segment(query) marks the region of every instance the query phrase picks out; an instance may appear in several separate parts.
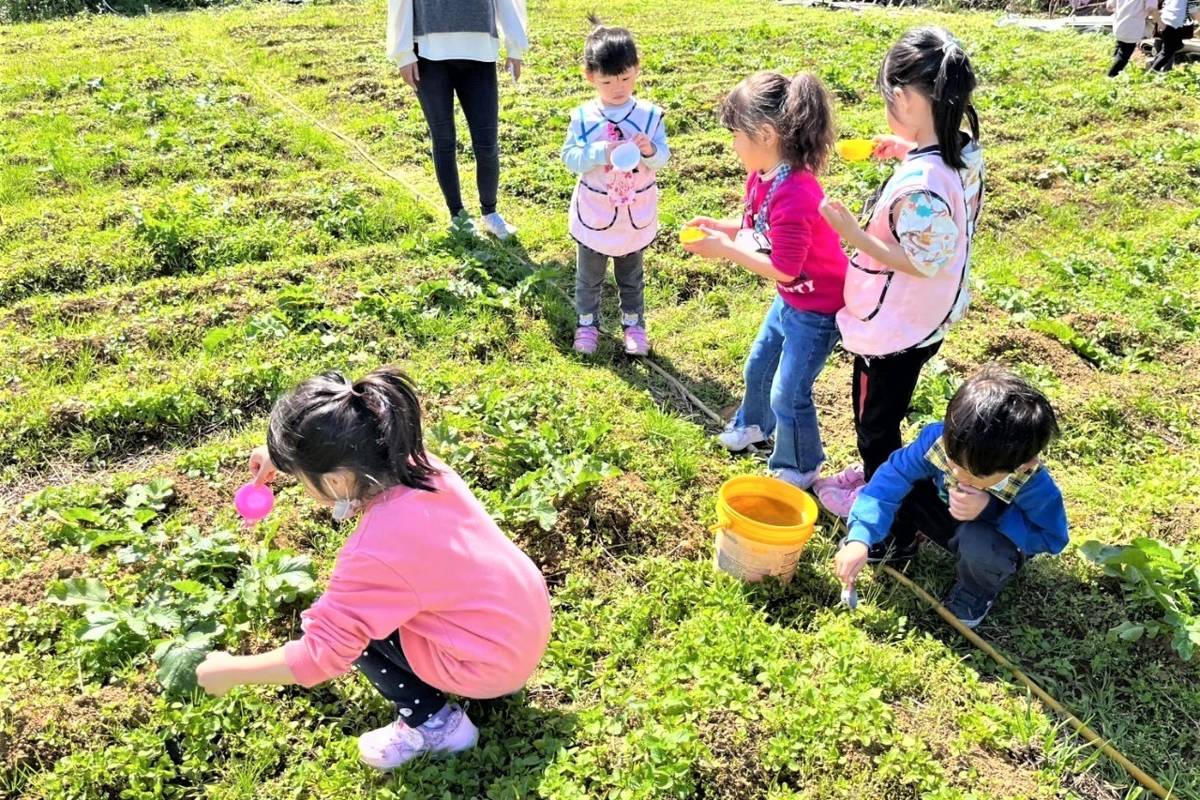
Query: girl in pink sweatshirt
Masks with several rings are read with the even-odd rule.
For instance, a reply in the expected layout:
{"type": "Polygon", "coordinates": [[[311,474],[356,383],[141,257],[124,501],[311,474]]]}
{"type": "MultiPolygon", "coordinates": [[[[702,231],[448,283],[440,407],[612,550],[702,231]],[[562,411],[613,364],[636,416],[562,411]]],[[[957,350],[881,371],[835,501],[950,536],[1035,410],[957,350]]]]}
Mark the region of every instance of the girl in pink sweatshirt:
{"type": "Polygon", "coordinates": [[[733,132],[733,147],[749,173],[746,184],[744,215],[739,219],[693,218],[687,225],[703,229],[708,236],[684,248],[703,257],[729,260],[776,284],[778,293],[764,320],[745,367],[746,394],[733,422],[719,439],[731,451],[741,451],[774,435],[775,445],[767,465],[782,479],[806,490],[814,481],[824,458],[811,388],[839,337],[835,314],[841,309],[847,261],[837,234],[818,213],[825,194],[816,177],[826,162],[835,137],[830,97],[818,78],[804,72],[790,79],[777,72],[759,72],[742,81],[725,99],[721,109],[722,123],[733,132]]]}
{"type": "Polygon", "coordinates": [[[397,720],[358,738],[363,761],[382,770],[396,767],[423,753],[455,753],[475,746],[479,732],[458,705],[447,702],[446,692],[470,698],[494,698],[519,691],[534,671],[551,634],[549,598],[540,570],[497,526],[458,475],[423,449],[419,402],[406,376],[391,368],[382,368],[354,383],[333,371],[306,381],[276,403],[271,415],[267,445],[252,452],[250,464],[257,483],[270,482],[277,470],[295,475],[313,497],[332,507],[336,521],[358,516],[359,522],[339,553],[325,593],[302,616],[302,637],[268,653],[243,657],[215,651],[197,668],[198,683],[217,696],[242,683],[297,684],[309,687],[357,668],[396,708],[397,720]]]}

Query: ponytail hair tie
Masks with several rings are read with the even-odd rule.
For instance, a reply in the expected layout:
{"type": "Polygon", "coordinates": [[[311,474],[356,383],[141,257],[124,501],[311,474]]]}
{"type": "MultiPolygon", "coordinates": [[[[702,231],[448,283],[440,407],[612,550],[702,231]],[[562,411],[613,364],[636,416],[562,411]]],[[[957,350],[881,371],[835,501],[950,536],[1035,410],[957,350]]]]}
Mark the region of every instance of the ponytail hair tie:
{"type": "Polygon", "coordinates": [[[958,55],[965,59],[965,52],[954,38],[947,36],[942,45],[942,57],[934,85],[934,99],[952,104],[956,103],[956,97],[945,98],[945,88],[949,77],[948,72],[949,65],[952,61],[954,56],[958,55]]]}

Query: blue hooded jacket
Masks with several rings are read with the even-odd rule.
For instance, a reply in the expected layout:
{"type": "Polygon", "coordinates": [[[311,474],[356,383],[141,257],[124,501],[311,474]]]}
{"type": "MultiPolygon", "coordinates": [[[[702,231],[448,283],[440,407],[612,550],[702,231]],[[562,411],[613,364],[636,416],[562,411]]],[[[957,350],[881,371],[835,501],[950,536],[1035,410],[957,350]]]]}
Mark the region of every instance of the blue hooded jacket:
{"type": "MultiPolygon", "coordinates": [[[[938,422],[925,427],[914,442],[896,451],[875,473],[868,484],[861,489],[850,513],[848,541],[858,541],[871,546],[884,540],[890,531],[896,512],[915,484],[922,480],[933,480],[941,497],[947,497],[946,472],[930,459],[930,452],[941,439],[944,423],[938,422]]],[[[977,519],[993,524],[1028,557],[1045,552],[1057,554],[1064,549],[1068,541],[1068,527],[1062,494],[1046,468],[1038,467],[1020,486],[1007,502],[993,491],[988,505],[977,519]]]]}

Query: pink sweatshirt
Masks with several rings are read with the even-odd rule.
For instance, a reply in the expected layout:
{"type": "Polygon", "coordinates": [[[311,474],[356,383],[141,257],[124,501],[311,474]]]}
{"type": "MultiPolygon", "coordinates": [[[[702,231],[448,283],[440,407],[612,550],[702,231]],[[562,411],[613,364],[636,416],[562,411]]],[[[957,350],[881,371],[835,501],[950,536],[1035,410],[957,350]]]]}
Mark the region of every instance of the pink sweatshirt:
{"type": "Polygon", "coordinates": [[[551,624],[548,591],[539,569],[497,526],[458,475],[432,456],[430,461],[440,471],[432,477],[435,493],[398,486],[373,500],[339,554],[325,593],[302,616],[303,637],[285,644],[285,659],[297,682],[308,687],[347,672],[371,639],[383,639],[398,629],[403,652],[417,676],[437,689],[469,698],[484,699],[512,693],[522,688],[536,667],[548,643],[551,624]]]}
{"type": "MultiPolygon", "coordinates": [[[[843,289],[849,260],[842,248],[840,238],[819,213],[819,207],[824,198],[823,188],[811,172],[797,170],[792,172],[778,187],[771,199],[768,211],[768,235],[771,245],[770,260],[776,269],[799,280],[792,286],[777,284],[781,297],[790,305],[799,310],[833,315],[843,307],[843,289]]],[[[743,227],[752,227],[754,218],[759,214],[772,181],[753,171],[747,178],[745,197],[746,209],[743,227]]]]}

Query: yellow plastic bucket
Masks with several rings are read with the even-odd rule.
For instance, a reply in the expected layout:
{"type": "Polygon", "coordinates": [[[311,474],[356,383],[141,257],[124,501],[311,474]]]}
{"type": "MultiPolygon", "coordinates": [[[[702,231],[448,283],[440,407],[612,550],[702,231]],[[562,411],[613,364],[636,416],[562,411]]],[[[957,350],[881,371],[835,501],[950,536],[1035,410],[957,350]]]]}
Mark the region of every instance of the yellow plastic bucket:
{"type": "Polygon", "coordinates": [[[759,476],[740,476],[726,481],[718,491],[717,506],[718,525],[713,529],[716,534],[714,560],[716,568],[748,582],[758,582],[769,575],[787,584],[793,576],[798,559],[812,535],[818,512],[817,504],[807,493],[781,480],[759,476]]]}

